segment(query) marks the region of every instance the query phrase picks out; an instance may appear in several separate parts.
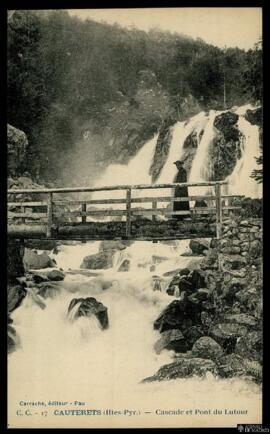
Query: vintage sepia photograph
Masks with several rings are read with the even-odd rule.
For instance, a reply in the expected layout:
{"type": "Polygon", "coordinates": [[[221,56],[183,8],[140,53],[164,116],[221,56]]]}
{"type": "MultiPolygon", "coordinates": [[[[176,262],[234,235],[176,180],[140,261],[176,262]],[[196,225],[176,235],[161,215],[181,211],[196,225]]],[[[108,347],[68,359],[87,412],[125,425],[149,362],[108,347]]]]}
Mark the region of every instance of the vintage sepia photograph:
{"type": "Polygon", "coordinates": [[[263,220],[262,216],[263,148],[262,7],[158,7],[150,8],[7,10],[7,144],[8,324],[8,428],[177,428],[234,427],[262,423],[263,309],[263,220]]]}

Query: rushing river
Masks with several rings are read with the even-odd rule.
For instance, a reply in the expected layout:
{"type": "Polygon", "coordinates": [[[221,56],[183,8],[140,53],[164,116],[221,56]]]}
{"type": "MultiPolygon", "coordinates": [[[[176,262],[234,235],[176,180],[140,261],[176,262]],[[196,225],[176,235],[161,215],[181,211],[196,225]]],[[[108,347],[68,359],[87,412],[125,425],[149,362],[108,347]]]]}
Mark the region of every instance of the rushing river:
{"type": "MultiPolygon", "coordinates": [[[[197,378],[173,380],[156,383],[140,383],[142,379],[155,373],[160,366],[173,361],[173,351],[164,351],[158,356],[152,348],[159,335],[153,328],[153,322],[162,310],[172,299],[165,291],[168,279],[162,273],[187,265],[192,258],[180,255],[187,250],[187,241],[169,244],[137,242],[115,255],[113,267],[107,270],[95,270],[97,275],[85,276],[78,270],[84,256],[98,252],[99,242],[66,246],[61,246],[56,258],[58,266],[64,268],[67,274],[56,299],[46,299],[46,308],[42,309],[27,296],[20,307],[14,311],[11,316],[21,342],[21,347],[9,356],[8,372],[9,376],[9,418],[12,426],[29,427],[139,427],[148,425],[152,427],[215,426],[234,426],[238,423],[261,423],[261,390],[259,386],[245,379],[220,380],[210,374],[204,379],[197,378]],[[16,416],[16,411],[27,408],[19,405],[20,401],[66,402],[66,405],[41,407],[51,414],[56,410],[81,409],[133,410],[141,413],[136,415],[78,416],[16,416]],[[81,318],[73,322],[68,320],[67,312],[70,301],[75,297],[93,296],[108,308],[109,329],[102,331],[95,319],[81,318]],[[215,409],[225,411],[237,410],[243,412],[247,410],[248,414],[208,415],[209,408],[213,414],[215,409]],[[130,272],[118,272],[119,265],[127,258],[131,261],[130,272]],[[153,291],[153,275],[160,276],[162,292],[153,291]],[[153,256],[163,257],[163,261],[156,261],[155,270],[149,268],[153,263],[153,256]],[[186,414],[179,414],[180,410],[192,410],[194,417],[186,414]],[[85,406],[74,406],[73,401],[86,402],[85,406]],[[163,411],[169,411],[177,414],[165,415],[163,411]]],[[[34,413],[36,407],[29,409],[34,413]]]]}

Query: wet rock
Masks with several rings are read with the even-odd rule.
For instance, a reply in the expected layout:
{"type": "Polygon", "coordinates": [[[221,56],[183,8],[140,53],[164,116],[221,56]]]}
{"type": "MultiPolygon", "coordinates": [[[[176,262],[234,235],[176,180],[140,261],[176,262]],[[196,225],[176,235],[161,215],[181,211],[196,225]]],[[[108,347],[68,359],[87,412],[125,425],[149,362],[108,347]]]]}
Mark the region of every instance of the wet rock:
{"type": "Polygon", "coordinates": [[[238,120],[239,116],[235,113],[228,111],[229,112],[225,112],[215,117],[214,126],[219,130],[226,133],[227,131],[229,135],[230,134],[232,125],[233,126],[236,125],[236,124],[238,120]]]}
{"type": "Polygon", "coordinates": [[[42,240],[26,240],[24,241],[25,245],[28,249],[44,250],[48,250],[50,251],[56,248],[58,244],[58,241],[54,240],[48,240],[44,239],[42,240]]]}
{"type": "Polygon", "coordinates": [[[26,270],[36,269],[49,268],[53,267],[57,264],[56,263],[53,259],[49,257],[47,253],[43,252],[39,255],[36,251],[30,250],[26,248],[23,260],[24,264],[26,270]]]}
{"type": "Polygon", "coordinates": [[[7,341],[8,353],[10,353],[16,350],[18,347],[20,343],[20,340],[17,333],[16,332],[15,328],[9,324],[8,323],[7,332],[7,341]]]}
{"type": "Polygon", "coordinates": [[[163,366],[152,376],[144,379],[142,382],[162,381],[180,378],[187,378],[195,376],[203,377],[209,372],[216,376],[217,372],[217,366],[212,360],[208,360],[200,358],[192,358],[188,359],[182,358],[174,362],[163,366]]]}
{"type": "Polygon", "coordinates": [[[179,278],[179,281],[178,286],[180,291],[186,291],[191,292],[192,290],[192,286],[191,277],[189,276],[184,275],[179,278]]]}
{"type": "Polygon", "coordinates": [[[169,350],[173,350],[177,352],[187,351],[186,350],[186,346],[185,339],[181,331],[177,329],[172,329],[166,331],[162,333],[160,339],[155,343],[154,348],[157,354],[160,354],[164,349],[169,350]]]}
{"type": "Polygon", "coordinates": [[[68,310],[69,315],[74,308],[79,302],[80,304],[78,310],[77,310],[73,319],[75,319],[81,316],[86,316],[91,317],[89,316],[95,315],[99,321],[102,329],[107,329],[109,325],[107,309],[102,303],[97,301],[94,297],[88,297],[86,298],[74,298],[70,303],[68,310]]]}
{"type": "Polygon", "coordinates": [[[222,348],[215,340],[210,337],[206,336],[204,336],[195,342],[192,348],[192,353],[195,357],[204,358],[208,359],[215,360],[222,356],[224,352],[222,348]]]}
{"type": "Polygon", "coordinates": [[[239,301],[244,308],[248,309],[254,310],[254,307],[257,303],[259,295],[258,296],[257,292],[255,288],[251,288],[248,290],[244,289],[239,291],[235,294],[235,299],[239,301]]]}
{"type": "Polygon", "coordinates": [[[256,318],[250,315],[243,313],[239,313],[241,314],[227,315],[224,316],[224,320],[229,323],[237,324],[241,324],[246,326],[250,326],[252,327],[256,326],[257,322],[256,318]]]}
{"type": "Polygon", "coordinates": [[[177,285],[171,285],[167,288],[166,292],[168,295],[176,297],[180,295],[180,293],[179,289],[177,285]]]}
{"type": "Polygon", "coordinates": [[[208,299],[211,295],[211,291],[207,288],[200,288],[194,293],[192,293],[192,295],[188,297],[188,301],[189,300],[196,303],[196,302],[199,303],[208,299]]]}
{"type": "Polygon", "coordinates": [[[195,342],[203,336],[204,336],[205,333],[203,329],[200,325],[190,325],[190,326],[183,330],[183,333],[186,341],[186,345],[188,350],[191,350],[195,342]]]}
{"type": "Polygon", "coordinates": [[[220,376],[226,378],[230,378],[236,376],[245,376],[247,375],[247,371],[245,367],[244,360],[242,357],[234,353],[231,353],[231,354],[224,356],[217,362],[218,366],[218,372],[220,376]]]}
{"type": "Polygon", "coordinates": [[[205,279],[201,271],[197,270],[193,270],[190,275],[191,277],[192,292],[193,291],[195,291],[200,288],[204,288],[205,286],[205,279]]]}
{"type": "Polygon", "coordinates": [[[263,117],[262,108],[263,107],[259,107],[255,109],[248,109],[246,112],[245,117],[247,121],[254,125],[262,126],[263,117]]]}
{"type": "Polygon", "coordinates": [[[126,249],[127,246],[131,245],[132,241],[113,240],[103,240],[100,242],[99,251],[101,252],[107,250],[122,250],[126,249]]]}
{"type": "Polygon", "coordinates": [[[218,368],[218,373],[221,377],[226,378],[239,377],[243,376],[245,377],[249,377],[259,383],[262,381],[262,366],[256,361],[252,361],[246,358],[234,353],[221,357],[217,362],[218,368]]]}
{"type": "Polygon", "coordinates": [[[247,357],[248,359],[255,360],[262,362],[263,351],[262,340],[262,333],[257,331],[253,331],[249,332],[244,336],[238,338],[236,344],[235,349],[235,353],[243,357],[247,357]]]}
{"type": "Polygon", "coordinates": [[[36,273],[32,275],[32,279],[34,283],[38,284],[44,282],[48,282],[49,280],[47,276],[46,275],[36,274],[36,273]]]}
{"type": "Polygon", "coordinates": [[[27,293],[23,285],[8,285],[8,292],[7,296],[8,306],[8,312],[12,312],[15,309],[20,306],[27,293]]]}
{"type": "Polygon", "coordinates": [[[59,285],[59,284],[53,282],[47,281],[49,282],[43,282],[37,285],[37,294],[45,299],[50,298],[56,298],[61,288],[59,285]]]}
{"type": "Polygon", "coordinates": [[[255,360],[251,360],[245,359],[245,361],[244,362],[247,373],[247,375],[253,379],[253,380],[259,384],[262,382],[263,372],[262,366],[259,362],[255,360]]]}
{"type": "Polygon", "coordinates": [[[190,271],[190,269],[188,268],[183,268],[185,269],[182,269],[179,271],[179,275],[182,276],[184,276],[189,275],[190,271]]]}
{"type": "Polygon", "coordinates": [[[190,239],[189,247],[194,255],[199,255],[203,254],[204,250],[208,250],[210,246],[210,242],[205,239],[192,239],[191,241],[190,239]]]}
{"type": "Polygon", "coordinates": [[[84,258],[80,268],[85,269],[107,269],[112,267],[113,265],[113,256],[115,252],[115,251],[110,250],[106,250],[98,253],[87,256],[84,258]]]}
{"type": "Polygon", "coordinates": [[[198,313],[194,304],[187,300],[174,300],[164,309],[154,323],[154,328],[161,332],[172,329],[181,329],[182,333],[186,329],[190,328],[197,319],[198,313]]]}
{"type": "Polygon", "coordinates": [[[54,270],[50,271],[47,275],[48,279],[52,281],[60,281],[64,280],[65,276],[65,275],[62,271],[58,270],[54,270]]]}
{"type": "Polygon", "coordinates": [[[243,336],[247,333],[248,329],[244,325],[234,324],[221,323],[211,326],[208,332],[209,336],[211,337],[225,349],[229,353],[233,351],[235,347],[236,343],[238,337],[243,336]]]}
{"type": "Polygon", "coordinates": [[[247,286],[247,282],[246,279],[237,277],[233,277],[226,285],[224,293],[225,296],[229,296],[233,295],[239,291],[243,289],[247,286]]]}
{"type": "Polygon", "coordinates": [[[241,248],[239,246],[235,246],[231,245],[232,246],[224,247],[220,251],[226,254],[230,254],[234,255],[235,254],[239,254],[241,252],[241,248]]]}
{"type": "Polygon", "coordinates": [[[118,267],[118,272],[128,272],[130,269],[130,261],[129,259],[125,259],[121,264],[119,268],[118,267]]]}
{"type": "Polygon", "coordinates": [[[247,260],[240,255],[232,255],[234,256],[229,256],[224,259],[224,264],[225,268],[229,268],[232,270],[238,270],[245,267],[247,264],[247,260]]]}

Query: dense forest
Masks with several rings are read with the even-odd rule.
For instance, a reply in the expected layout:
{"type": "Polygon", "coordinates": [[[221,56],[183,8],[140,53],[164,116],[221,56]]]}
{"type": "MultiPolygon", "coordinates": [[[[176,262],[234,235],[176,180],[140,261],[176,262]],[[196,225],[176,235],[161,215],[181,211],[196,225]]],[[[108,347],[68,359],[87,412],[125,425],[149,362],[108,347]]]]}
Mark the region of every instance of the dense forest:
{"type": "Polygon", "coordinates": [[[148,139],[165,124],[170,124],[203,110],[224,109],[224,88],[225,83],[226,107],[261,100],[262,90],[261,45],[260,41],[252,50],[245,51],[235,48],[220,49],[201,40],[196,40],[174,33],[152,30],[147,33],[136,28],[128,29],[89,20],[84,21],[70,16],[67,11],[16,11],[8,23],[8,123],[26,132],[29,142],[28,169],[33,179],[57,179],[71,183],[98,173],[101,167],[111,162],[124,162],[148,139]]]}

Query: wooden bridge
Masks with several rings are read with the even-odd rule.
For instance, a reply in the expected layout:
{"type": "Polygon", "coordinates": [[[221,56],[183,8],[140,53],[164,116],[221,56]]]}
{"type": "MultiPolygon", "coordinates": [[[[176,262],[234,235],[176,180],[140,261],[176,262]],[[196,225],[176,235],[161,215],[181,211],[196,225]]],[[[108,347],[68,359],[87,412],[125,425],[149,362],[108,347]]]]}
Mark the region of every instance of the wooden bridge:
{"type": "Polygon", "coordinates": [[[126,185],[95,187],[86,187],[43,189],[18,189],[8,190],[8,236],[17,239],[23,239],[94,240],[106,239],[158,240],[181,239],[211,237],[220,237],[222,233],[222,216],[241,209],[240,205],[235,205],[235,199],[242,197],[222,195],[222,187],[226,182],[202,182],[200,183],[176,183],[152,185],[126,185]],[[191,187],[208,187],[209,194],[174,198],[174,187],[191,187]],[[120,190],[124,196],[120,198],[106,198],[96,199],[91,196],[96,192],[115,192],[119,195],[120,190]],[[183,211],[173,211],[172,206],[175,201],[189,201],[191,210],[183,211]],[[184,215],[183,221],[177,220],[174,215],[184,215]],[[148,191],[149,196],[140,197],[144,191],[148,191]],[[171,194],[166,196],[166,189],[171,189],[171,194]],[[156,190],[165,191],[164,196],[156,190]],[[168,205],[159,208],[159,203],[168,205]],[[160,195],[155,197],[153,190],[160,195]],[[100,205],[107,207],[100,210],[100,205]]]}

